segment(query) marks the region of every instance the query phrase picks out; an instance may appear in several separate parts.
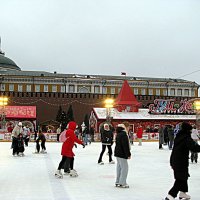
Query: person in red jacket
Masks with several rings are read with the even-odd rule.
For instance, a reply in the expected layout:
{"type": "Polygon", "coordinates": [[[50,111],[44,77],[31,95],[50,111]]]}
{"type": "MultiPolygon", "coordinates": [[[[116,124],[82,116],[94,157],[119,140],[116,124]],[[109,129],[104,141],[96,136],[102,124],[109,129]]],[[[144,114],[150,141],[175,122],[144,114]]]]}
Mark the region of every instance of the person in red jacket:
{"type": "MultiPolygon", "coordinates": [[[[70,165],[71,160],[75,160],[73,159],[75,155],[72,150],[75,143],[77,143],[83,145],[83,147],[85,147],[84,143],[76,137],[75,132],[76,127],[76,123],[74,121],[70,121],[67,126],[66,134],[66,138],[65,142],[63,142],[61,153],[62,157],[62,159],[59,164],[58,168],[55,174],[56,177],[60,178],[64,177],[63,176],[61,172],[61,168],[62,169],[64,165],[70,165]]],[[[76,170],[71,169],[69,175],[71,176],[75,176],[76,173],[76,175],[78,174],[74,171],[76,170]]]]}
{"type": "Polygon", "coordinates": [[[137,136],[139,143],[138,145],[141,146],[142,145],[142,141],[143,129],[140,123],[137,130],[137,136]]]}

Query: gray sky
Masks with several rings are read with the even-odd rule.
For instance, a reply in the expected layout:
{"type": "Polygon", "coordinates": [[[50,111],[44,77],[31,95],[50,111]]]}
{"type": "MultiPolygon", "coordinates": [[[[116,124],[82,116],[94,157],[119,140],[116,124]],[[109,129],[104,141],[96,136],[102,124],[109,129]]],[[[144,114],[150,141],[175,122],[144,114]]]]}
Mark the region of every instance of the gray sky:
{"type": "MultiPolygon", "coordinates": [[[[23,70],[42,70],[51,72],[56,71],[60,73],[99,74],[106,75],[119,75],[124,72],[131,76],[161,77],[176,78],[195,71],[200,70],[200,0],[0,0],[0,35],[2,39],[1,49],[6,52],[6,56],[14,60],[19,67],[23,70]]],[[[184,77],[184,79],[194,81],[200,84],[200,71],[184,77]]]]}

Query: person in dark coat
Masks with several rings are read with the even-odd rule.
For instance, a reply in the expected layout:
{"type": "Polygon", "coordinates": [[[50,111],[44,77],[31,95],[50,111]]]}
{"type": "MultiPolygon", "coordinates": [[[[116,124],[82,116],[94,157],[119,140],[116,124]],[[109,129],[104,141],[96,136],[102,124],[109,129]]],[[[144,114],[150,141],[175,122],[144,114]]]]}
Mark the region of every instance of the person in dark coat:
{"type": "Polygon", "coordinates": [[[107,146],[108,149],[109,159],[109,163],[112,164],[114,164],[114,161],[112,159],[112,152],[113,136],[113,131],[110,129],[109,124],[105,123],[104,126],[104,127],[101,131],[101,138],[102,146],[102,150],[99,157],[98,162],[98,164],[102,165],[105,163],[102,160],[103,155],[107,146]]]}
{"type": "Polygon", "coordinates": [[[128,173],[128,164],[127,159],[129,159],[131,158],[130,145],[127,132],[126,128],[124,124],[118,124],[117,128],[116,129],[116,144],[114,154],[117,160],[117,171],[116,181],[115,183],[116,187],[129,188],[129,186],[126,182],[127,177],[128,173]]]}
{"type": "Polygon", "coordinates": [[[45,144],[46,140],[46,138],[44,134],[43,134],[41,130],[39,130],[39,133],[37,138],[36,139],[36,153],[40,153],[40,140],[41,142],[41,149],[42,147],[41,153],[47,153],[46,150],[45,144]]]}
{"type": "Polygon", "coordinates": [[[158,132],[159,132],[159,149],[163,149],[162,145],[164,142],[164,138],[163,125],[160,125],[158,132]]]}
{"type": "Polygon", "coordinates": [[[170,146],[168,146],[171,151],[174,143],[174,129],[172,125],[169,125],[167,131],[168,131],[168,135],[169,143],[168,145],[170,146]]]}
{"type": "Polygon", "coordinates": [[[173,186],[168,193],[167,198],[166,196],[165,200],[174,200],[179,192],[179,198],[182,199],[188,199],[192,198],[185,192],[188,192],[188,185],[187,181],[189,176],[189,169],[188,171],[189,163],[189,151],[198,152],[200,152],[200,145],[199,145],[192,140],[191,135],[192,126],[188,123],[184,122],[181,125],[180,131],[177,134],[174,141],[174,146],[171,155],[170,160],[170,164],[173,170],[174,170],[174,174],[175,182],[173,186]]]}

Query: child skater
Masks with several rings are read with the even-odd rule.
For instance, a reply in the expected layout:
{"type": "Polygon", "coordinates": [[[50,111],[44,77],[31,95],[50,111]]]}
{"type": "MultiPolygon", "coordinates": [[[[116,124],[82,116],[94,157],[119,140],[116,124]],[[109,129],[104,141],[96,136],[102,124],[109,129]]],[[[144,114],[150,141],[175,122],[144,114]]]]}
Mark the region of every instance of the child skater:
{"type": "MultiPolygon", "coordinates": [[[[62,159],[59,164],[57,171],[55,172],[55,176],[59,178],[63,178],[63,176],[61,172],[61,170],[64,166],[65,165],[70,166],[70,163],[72,159],[73,159],[75,155],[72,150],[74,145],[74,143],[76,143],[80,144],[84,147],[85,147],[84,143],[76,137],[75,132],[76,127],[76,123],[74,121],[70,121],[67,126],[66,135],[65,133],[66,139],[63,143],[61,152],[62,158],[62,159]]],[[[71,169],[69,175],[72,176],[77,176],[77,174],[75,170],[71,169]]]]}
{"type": "Polygon", "coordinates": [[[22,133],[21,132],[18,136],[18,144],[17,155],[20,156],[24,156],[24,150],[25,150],[24,146],[24,142],[22,133]]]}
{"type": "Polygon", "coordinates": [[[38,136],[36,140],[36,152],[35,153],[43,153],[47,153],[46,150],[45,144],[46,140],[45,136],[40,129],[39,132],[38,136]],[[41,142],[41,148],[42,148],[41,152],[40,151],[40,140],[41,142]]]}

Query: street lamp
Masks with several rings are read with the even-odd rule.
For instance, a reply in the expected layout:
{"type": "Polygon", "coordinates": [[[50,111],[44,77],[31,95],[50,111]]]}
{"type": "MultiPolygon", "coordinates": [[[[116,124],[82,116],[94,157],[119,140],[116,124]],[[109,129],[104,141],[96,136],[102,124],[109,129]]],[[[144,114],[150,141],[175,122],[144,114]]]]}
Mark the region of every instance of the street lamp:
{"type": "Polygon", "coordinates": [[[8,103],[8,98],[6,97],[0,97],[0,101],[1,111],[0,115],[1,117],[1,129],[5,129],[5,117],[6,119],[5,107],[8,103]]]}
{"type": "Polygon", "coordinates": [[[106,121],[109,122],[111,121],[111,114],[110,116],[111,112],[110,114],[110,108],[113,108],[114,100],[109,98],[105,100],[106,115],[106,121]]]}

